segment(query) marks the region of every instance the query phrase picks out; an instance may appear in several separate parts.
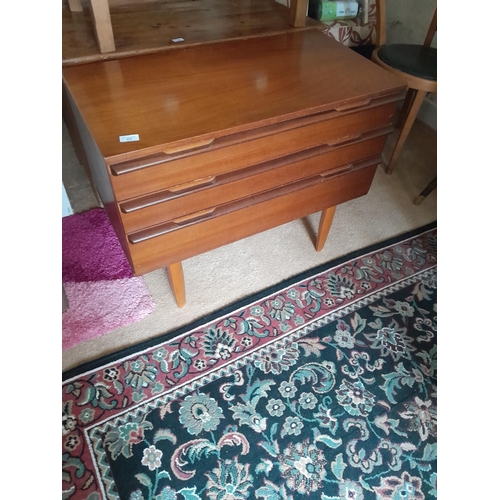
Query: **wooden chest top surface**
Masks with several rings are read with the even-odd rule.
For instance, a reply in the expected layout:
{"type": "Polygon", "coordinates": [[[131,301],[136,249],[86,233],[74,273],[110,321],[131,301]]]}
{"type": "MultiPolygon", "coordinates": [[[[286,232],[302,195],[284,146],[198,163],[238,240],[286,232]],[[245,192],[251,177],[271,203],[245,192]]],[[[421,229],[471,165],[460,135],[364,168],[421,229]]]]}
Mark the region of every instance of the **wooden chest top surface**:
{"type": "Polygon", "coordinates": [[[403,91],[406,86],[399,79],[315,29],[290,33],[196,46],[149,55],[63,68],[63,78],[103,156],[107,158],[128,158],[133,151],[147,154],[158,150],[158,146],[183,144],[194,141],[214,138],[337,108],[366,104],[370,99],[403,91]],[[139,135],[139,141],[120,142],[119,136],[139,135]]]}

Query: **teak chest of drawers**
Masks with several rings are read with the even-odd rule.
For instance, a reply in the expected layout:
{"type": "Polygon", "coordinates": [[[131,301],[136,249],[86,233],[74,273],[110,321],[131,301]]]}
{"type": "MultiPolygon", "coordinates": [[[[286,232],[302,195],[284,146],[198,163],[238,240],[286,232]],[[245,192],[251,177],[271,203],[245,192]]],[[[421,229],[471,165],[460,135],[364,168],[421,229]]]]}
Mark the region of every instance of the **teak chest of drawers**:
{"type": "Polygon", "coordinates": [[[315,212],[323,211],[316,246],[319,251],[323,246],[337,205],[368,193],[387,136],[390,132],[397,104],[404,96],[405,86],[389,73],[314,29],[271,36],[201,45],[167,52],[63,68],[63,81],[96,187],[134,272],[139,275],[166,266],[177,303],[183,306],[185,299],[182,260],[315,212]]]}

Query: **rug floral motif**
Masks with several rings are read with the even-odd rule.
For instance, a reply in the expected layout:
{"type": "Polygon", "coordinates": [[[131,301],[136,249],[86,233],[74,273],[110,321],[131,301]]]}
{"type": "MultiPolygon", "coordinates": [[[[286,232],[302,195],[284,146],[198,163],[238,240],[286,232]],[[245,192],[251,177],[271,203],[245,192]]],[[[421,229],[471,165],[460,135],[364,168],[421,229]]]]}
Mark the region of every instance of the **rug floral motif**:
{"type": "Polygon", "coordinates": [[[374,499],[423,500],[437,497],[437,314],[436,303],[437,229],[428,227],[423,232],[353,258],[288,285],[201,326],[68,379],[63,382],[63,498],[80,499],[168,500],[319,499],[374,499]]]}

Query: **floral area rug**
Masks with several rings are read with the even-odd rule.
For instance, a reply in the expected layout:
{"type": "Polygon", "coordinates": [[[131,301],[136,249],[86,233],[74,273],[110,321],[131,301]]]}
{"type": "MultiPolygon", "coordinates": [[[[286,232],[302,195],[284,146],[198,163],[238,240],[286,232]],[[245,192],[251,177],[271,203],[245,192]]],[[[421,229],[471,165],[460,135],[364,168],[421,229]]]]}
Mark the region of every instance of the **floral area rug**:
{"type": "Polygon", "coordinates": [[[429,500],[437,496],[437,343],[436,305],[437,228],[434,224],[316,269],[154,342],[130,349],[63,374],[62,497],[71,499],[176,500],[400,499],[429,500]]]}
{"type": "Polygon", "coordinates": [[[98,208],[62,218],[62,277],[64,289],[70,306],[62,315],[62,348],[65,350],[87,340],[101,336],[119,327],[140,321],[154,310],[154,302],[142,277],[135,277],[104,209],[98,208]]]}

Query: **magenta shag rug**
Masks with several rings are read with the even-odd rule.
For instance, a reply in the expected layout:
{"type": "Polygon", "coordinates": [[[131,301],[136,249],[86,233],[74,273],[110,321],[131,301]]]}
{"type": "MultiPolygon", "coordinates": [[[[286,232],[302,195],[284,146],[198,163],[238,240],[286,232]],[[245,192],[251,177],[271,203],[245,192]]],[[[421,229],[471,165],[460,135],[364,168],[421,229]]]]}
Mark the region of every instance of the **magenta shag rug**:
{"type": "Polygon", "coordinates": [[[135,277],[132,271],[104,209],[98,208],[85,212],[62,218],[62,278],[69,305],[69,309],[62,314],[62,346],[64,350],[84,341],[98,337],[118,328],[141,320],[153,311],[154,303],[142,277],[135,277]]]}

